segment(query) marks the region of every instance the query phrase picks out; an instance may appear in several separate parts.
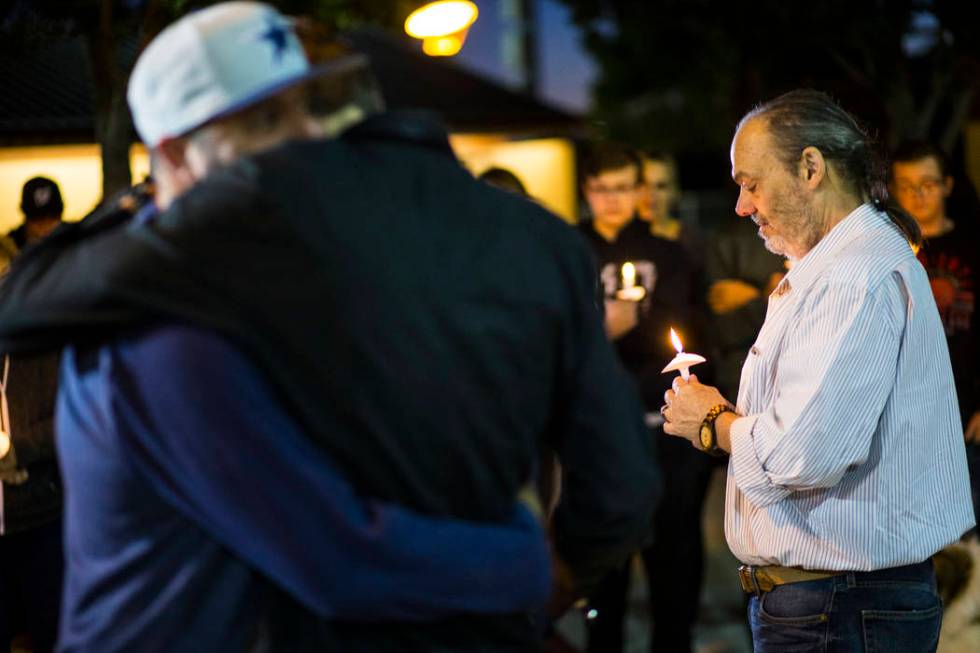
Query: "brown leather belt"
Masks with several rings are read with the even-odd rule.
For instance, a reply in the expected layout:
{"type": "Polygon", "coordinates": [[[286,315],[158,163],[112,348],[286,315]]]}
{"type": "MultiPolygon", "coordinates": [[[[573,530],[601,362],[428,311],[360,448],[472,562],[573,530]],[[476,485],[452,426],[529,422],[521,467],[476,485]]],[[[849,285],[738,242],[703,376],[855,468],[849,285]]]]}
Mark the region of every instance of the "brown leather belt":
{"type": "Polygon", "coordinates": [[[761,592],[768,592],[776,587],[784,584],[817,580],[842,575],[848,573],[843,571],[825,571],[807,570],[798,568],[778,566],[761,566],[743,565],[738,568],[739,577],[743,591],[747,593],[754,594],[761,592]]]}

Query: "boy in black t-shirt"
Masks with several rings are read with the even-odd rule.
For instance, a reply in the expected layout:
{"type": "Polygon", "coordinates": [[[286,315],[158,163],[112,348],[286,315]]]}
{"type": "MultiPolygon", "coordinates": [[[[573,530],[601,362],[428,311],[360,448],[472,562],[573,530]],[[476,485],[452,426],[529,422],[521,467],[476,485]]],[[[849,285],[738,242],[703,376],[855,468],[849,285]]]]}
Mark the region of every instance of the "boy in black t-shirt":
{"type": "MultiPolygon", "coordinates": [[[[643,181],[640,157],[633,151],[621,145],[605,144],[593,148],[584,162],[582,190],[593,218],[579,227],[595,253],[606,314],[606,329],[622,362],[640,387],[648,412],[648,420],[659,448],[665,479],[665,493],[656,515],[652,517],[654,542],[641,552],[649,583],[651,612],[654,624],[652,651],[689,651],[691,646],[691,630],[697,615],[703,557],[701,534],[701,510],[711,468],[710,459],[683,442],[663,437],[658,409],[673,378],[660,372],[676,353],[670,344],[669,329],[673,326],[682,336],[687,350],[698,351],[699,342],[695,335],[694,300],[696,291],[692,263],[684,246],[651,235],[648,225],[636,218],[636,208],[643,181]],[[643,289],[634,300],[622,298],[620,291],[629,286],[643,289]]],[[[607,577],[590,598],[589,651],[615,652],[623,650],[623,630],[629,575],[629,563],[607,577]]]]}

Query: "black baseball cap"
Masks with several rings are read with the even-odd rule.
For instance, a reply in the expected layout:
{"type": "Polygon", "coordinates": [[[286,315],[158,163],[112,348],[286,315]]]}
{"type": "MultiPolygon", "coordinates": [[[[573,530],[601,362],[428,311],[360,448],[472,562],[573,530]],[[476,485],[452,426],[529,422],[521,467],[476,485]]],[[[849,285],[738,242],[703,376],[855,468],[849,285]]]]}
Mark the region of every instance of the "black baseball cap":
{"type": "Polygon", "coordinates": [[[23,187],[21,205],[21,209],[27,219],[48,216],[61,216],[64,208],[61,194],[57,183],[48,178],[39,176],[28,180],[23,187]]]}

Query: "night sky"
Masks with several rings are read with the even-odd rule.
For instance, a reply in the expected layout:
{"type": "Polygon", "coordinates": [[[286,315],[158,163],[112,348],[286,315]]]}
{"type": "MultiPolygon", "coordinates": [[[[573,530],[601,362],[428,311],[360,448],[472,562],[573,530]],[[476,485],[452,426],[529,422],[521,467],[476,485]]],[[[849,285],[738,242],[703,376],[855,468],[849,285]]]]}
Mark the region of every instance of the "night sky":
{"type": "MultiPolygon", "coordinates": [[[[595,65],[582,48],[579,32],[571,21],[570,11],[556,0],[535,0],[538,28],[539,94],[541,98],[560,107],[580,112],[586,111],[590,103],[590,86],[597,73],[595,65]]],[[[508,85],[519,85],[521,80],[519,73],[508,69],[503,60],[503,35],[506,19],[501,15],[504,2],[500,0],[476,0],[481,15],[470,31],[462,51],[456,58],[457,63],[508,85]]]]}

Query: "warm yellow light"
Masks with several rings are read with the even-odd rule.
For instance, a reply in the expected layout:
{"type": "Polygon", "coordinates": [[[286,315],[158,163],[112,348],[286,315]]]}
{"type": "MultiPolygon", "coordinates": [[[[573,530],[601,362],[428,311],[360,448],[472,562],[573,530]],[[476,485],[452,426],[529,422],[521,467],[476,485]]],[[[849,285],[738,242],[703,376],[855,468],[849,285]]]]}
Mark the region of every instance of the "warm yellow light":
{"type": "Polygon", "coordinates": [[[683,346],[681,341],[678,335],[672,327],[670,330],[670,338],[673,345],[677,352],[679,353],[683,352],[683,346]]]}
{"type": "Polygon", "coordinates": [[[462,49],[463,41],[459,36],[455,35],[435,37],[427,37],[423,39],[423,52],[430,56],[452,56],[458,53],[462,49]]]}
{"type": "Polygon", "coordinates": [[[515,173],[524,183],[529,193],[549,210],[571,223],[576,221],[578,195],[575,171],[575,148],[569,140],[556,138],[511,140],[502,134],[450,134],[450,141],[455,153],[474,174],[480,173],[491,167],[503,167],[515,173]]]}
{"type": "MultiPolygon", "coordinates": [[[[64,216],[67,221],[76,220],[86,215],[101,199],[102,176],[99,146],[95,144],[75,144],[71,145],[40,146],[0,148],[0,234],[19,225],[23,218],[19,208],[23,183],[32,177],[40,175],[51,178],[59,184],[65,207],[64,216]]],[[[131,151],[131,166],[134,182],[140,182],[149,171],[149,160],[143,145],[135,145],[131,151]]]]}
{"type": "Polygon", "coordinates": [[[468,28],[478,18],[478,10],[475,4],[467,0],[441,0],[425,5],[408,16],[405,23],[405,31],[411,36],[421,39],[432,37],[440,37],[452,35],[468,28]]]}
{"type": "Polygon", "coordinates": [[[636,272],[635,265],[628,261],[623,264],[621,272],[622,276],[622,286],[624,290],[635,286],[636,272]]]}

